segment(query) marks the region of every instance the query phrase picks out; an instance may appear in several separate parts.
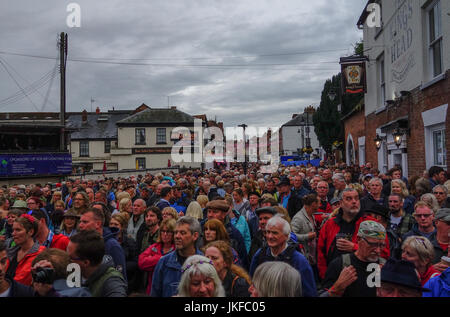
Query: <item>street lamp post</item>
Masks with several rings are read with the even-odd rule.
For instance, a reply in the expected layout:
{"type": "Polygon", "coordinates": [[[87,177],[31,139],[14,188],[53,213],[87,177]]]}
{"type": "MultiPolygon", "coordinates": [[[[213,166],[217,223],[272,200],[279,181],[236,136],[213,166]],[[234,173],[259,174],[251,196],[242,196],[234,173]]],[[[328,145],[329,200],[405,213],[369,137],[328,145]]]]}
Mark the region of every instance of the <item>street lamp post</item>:
{"type": "Polygon", "coordinates": [[[248,125],[244,124],[242,124],[238,126],[243,128],[243,132],[244,150],[244,173],[247,177],[247,161],[246,144],[246,137],[245,130],[248,125]]]}

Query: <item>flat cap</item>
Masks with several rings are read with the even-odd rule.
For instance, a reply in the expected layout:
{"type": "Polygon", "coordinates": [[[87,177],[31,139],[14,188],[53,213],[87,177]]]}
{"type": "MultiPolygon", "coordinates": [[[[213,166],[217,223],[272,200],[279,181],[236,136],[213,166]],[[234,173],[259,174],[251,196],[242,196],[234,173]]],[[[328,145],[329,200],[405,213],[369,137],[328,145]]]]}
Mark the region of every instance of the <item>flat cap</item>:
{"type": "Polygon", "coordinates": [[[228,211],[230,207],[228,203],[224,200],[213,200],[209,202],[208,202],[206,206],[207,209],[211,209],[220,210],[226,212],[228,211]]]}
{"type": "Polygon", "coordinates": [[[269,213],[275,215],[278,213],[274,207],[270,207],[270,206],[268,207],[264,207],[256,209],[255,212],[258,216],[262,213],[269,213]]]}
{"type": "Polygon", "coordinates": [[[437,211],[435,215],[435,219],[437,220],[441,220],[446,222],[450,221],[450,208],[442,208],[438,210],[437,211]]]}

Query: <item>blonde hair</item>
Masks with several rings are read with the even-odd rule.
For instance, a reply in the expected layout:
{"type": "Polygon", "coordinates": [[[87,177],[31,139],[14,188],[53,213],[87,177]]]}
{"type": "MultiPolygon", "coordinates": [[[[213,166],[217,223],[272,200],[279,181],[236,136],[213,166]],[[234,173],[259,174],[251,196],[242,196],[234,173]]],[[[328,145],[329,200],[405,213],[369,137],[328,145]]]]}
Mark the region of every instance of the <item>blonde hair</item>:
{"type": "Polygon", "coordinates": [[[126,206],[130,201],[131,203],[131,199],[129,198],[122,198],[119,202],[119,209],[118,207],[119,212],[127,212],[124,210],[126,206]]]}
{"type": "Polygon", "coordinates": [[[123,192],[119,192],[116,196],[116,201],[120,203],[121,200],[125,198],[131,199],[131,197],[129,193],[125,191],[121,191],[123,192]]]}
{"type": "Polygon", "coordinates": [[[283,207],[277,206],[272,207],[277,211],[278,214],[290,224],[291,223],[291,219],[287,210],[283,207]]]}
{"type": "Polygon", "coordinates": [[[116,220],[121,224],[122,228],[122,230],[126,230],[130,217],[130,215],[126,212],[120,212],[113,215],[112,215],[111,219],[115,219],[116,220]]]}
{"type": "Polygon", "coordinates": [[[204,207],[205,209],[207,202],[208,204],[209,200],[207,196],[205,195],[199,195],[196,200],[197,200],[197,201],[203,209],[204,207]]]}
{"type": "Polygon", "coordinates": [[[188,206],[186,210],[186,216],[190,216],[199,219],[203,219],[203,212],[202,208],[198,202],[196,201],[192,201],[188,206]]]}
{"type": "Polygon", "coordinates": [[[409,197],[409,192],[407,188],[405,183],[400,179],[393,179],[391,182],[391,194],[392,192],[392,184],[394,183],[398,184],[401,188],[401,194],[405,199],[408,195],[409,197]]]}
{"type": "Polygon", "coordinates": [[[179,217],[177,212],[175,208],[171,207],[165,207],[161,212],[161,216],[164,212],[165,211],[169,211],[175,221],[178,220],[178,216],[179,217]]]}
{"type": "Polygon", "coordinates": [[[430,241],[425,237],[421,236],[410,236],[404,241],[402,247],[403,251],[405,247],[409,247],[414,250],[417,254],[421,262],[428,264],[431,264],[434,258],[434,247],[430,241]]]}

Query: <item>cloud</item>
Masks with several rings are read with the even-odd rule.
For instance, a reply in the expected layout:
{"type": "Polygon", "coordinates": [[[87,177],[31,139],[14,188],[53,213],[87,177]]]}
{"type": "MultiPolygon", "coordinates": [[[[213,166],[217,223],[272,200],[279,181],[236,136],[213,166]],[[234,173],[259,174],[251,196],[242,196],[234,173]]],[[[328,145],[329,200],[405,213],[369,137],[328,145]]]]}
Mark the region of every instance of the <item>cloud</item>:
{"type": "MultiPolygon", "coordinates": [[[[0,23],[1,36],[0,51],[56,57],[58,53],[56,45],[59,32],[67,32],[69,36],[69,59],[89,58],[96,62],[143,63],[150,65],[122,65],[69,61],[67,72],[67,111],[90,110],[91,97],[95,99],[94,107],[100,106],[103,111],[109,109],[132,109],[144,103],[153,107],[166,107],[168,102],[189,114],[203,114],[224,122],[225,127],[243,123],[260,126],[279,126],[291,119],[293,113],[297,113],[310,104],[317,106],[325,80],[339,72],[338,57],[352,53],[352,45],[363,36],[356,26],[356,22],[365,4],[359,0],[340,1],[256,0],[170,0],[99,1],[77,0],[81,8],[81,28],[68,28],[66,24],[66,2],[58,0],[41,1],[25,0],[0,3],[0,10],[3,14],[0,23]]],[[[12,66],[11,72],[23,89],[56,67],[55,60],[33,58],[0,54],[0,58],[12,66]]],[[[0,64],[0,111],[35,111],[34,103],[40,108],[43,104],[49,83],[35,92],[14,103],[1,102],[20,89],[0,64]]],[[[55,76],[44,111],[59,111],[59,77],[55,76]]]]}

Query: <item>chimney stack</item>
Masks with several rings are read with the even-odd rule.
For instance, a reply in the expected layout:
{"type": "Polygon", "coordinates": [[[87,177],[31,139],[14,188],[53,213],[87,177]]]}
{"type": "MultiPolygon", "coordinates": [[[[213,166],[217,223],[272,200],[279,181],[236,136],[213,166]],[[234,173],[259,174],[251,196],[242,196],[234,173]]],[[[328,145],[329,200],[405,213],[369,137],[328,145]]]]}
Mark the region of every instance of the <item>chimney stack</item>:
{"type": "Polygon", "coordinates": [[[87,122],[87,112],[88,111],[84,110],[82,112],[82,121],[83,123],[87,122]]]}
{"type": "Polygon", "coordinates": [[[98,106],[96,109],[96,114],[100,114],[100,110],[98,106]]]}

